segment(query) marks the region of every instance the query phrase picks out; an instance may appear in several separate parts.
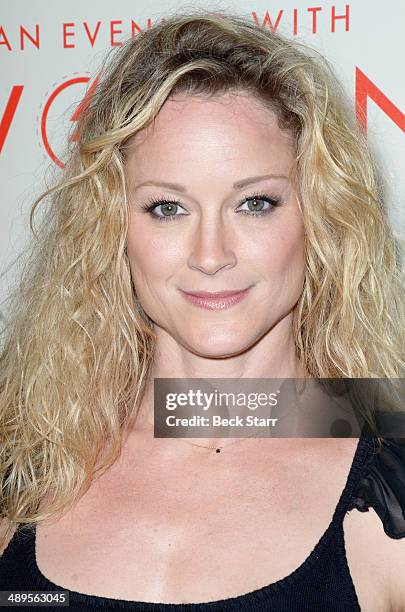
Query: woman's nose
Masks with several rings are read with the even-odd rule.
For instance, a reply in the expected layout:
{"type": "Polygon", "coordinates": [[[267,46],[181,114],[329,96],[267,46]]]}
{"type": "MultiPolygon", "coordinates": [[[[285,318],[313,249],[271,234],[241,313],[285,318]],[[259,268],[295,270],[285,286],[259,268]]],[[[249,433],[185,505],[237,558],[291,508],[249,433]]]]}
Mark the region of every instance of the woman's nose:
{"type": "Polygon", "coordinates": [[[190,268],[197,269],[207,274],[214,274],[219,270],[226,267],[233,267],[236,263],[236,257],[231,232],[231,228],[226,228],[223,222],[216,218],[215,220],[211,219],[200,223],[197,230],[190,240],[190,253],[188,259],[188,264],[190,268]]]}

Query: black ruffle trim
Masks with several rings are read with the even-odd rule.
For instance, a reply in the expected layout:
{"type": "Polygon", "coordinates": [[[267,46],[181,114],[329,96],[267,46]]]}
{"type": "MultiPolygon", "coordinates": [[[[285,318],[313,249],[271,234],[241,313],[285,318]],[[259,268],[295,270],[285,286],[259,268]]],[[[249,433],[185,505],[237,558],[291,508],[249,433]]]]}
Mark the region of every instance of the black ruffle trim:
{"type": "Polygon", "coordinates": [[[374,447],[363,473],[355,490],[350,508],[355,508],[362,512],[367,512],[371,506],[381,519],[385,533],[390,537],[397,539],[405,537],[405,438],[380,438],[380,445],[375,437],[369,441],[374,447]]]}

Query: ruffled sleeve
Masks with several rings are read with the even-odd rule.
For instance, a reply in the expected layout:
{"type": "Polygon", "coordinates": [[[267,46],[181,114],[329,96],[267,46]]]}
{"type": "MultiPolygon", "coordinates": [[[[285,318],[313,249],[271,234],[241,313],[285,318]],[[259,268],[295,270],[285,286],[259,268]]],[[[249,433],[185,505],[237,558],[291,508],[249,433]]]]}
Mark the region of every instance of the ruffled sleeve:
{"type": "Polygon", "coordinates": [[[368,443],[373,446],[364,470],[355,489],[351,507],[363,512],[368,511],[371,506],[381,519],[385,533],[390,537],[397,539],[405,537],[405,438],[370,438],[368,443]]]}

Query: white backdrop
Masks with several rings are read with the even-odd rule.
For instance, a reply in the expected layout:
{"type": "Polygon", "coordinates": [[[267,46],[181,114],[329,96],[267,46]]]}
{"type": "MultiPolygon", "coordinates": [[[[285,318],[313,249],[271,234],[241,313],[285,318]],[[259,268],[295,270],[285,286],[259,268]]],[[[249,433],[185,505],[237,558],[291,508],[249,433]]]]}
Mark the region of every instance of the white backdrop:
{"type": "Polygon", "coordinates": [[[30,237],[28,212],[31,204],[52,178],[52,173],[63,164],[62,153],[68,129],[86,89],[90,87],[105,54],[126,39],[179,9],[198,7],[214,12],[233,11],[243,14],[259,27],[276,28],[285,35],[301,40],[318,50],[330,60],[353,101],[353,108],[367,108],[367,132],[369,141],[375,151],[385,181],[389,216],[395,231],[401,238],[405,239],[405,178],[403,170],[405,159],[405,96],[403,26],[405,19],[405,3],[399,0],[382,3],[378,0],[327,1],[295,0],[258,1],[254,3],[238,2],[181,2],[152,0],[148,2],[97,0],[62,2],[51,0],[17,0],[13,3],[3,2],[0,11],[0,175],[1,179],[0,230],[0,316],[7,316],[6,299],[10,285],[15,282],[17,270],[12,264],[30,237]]]}

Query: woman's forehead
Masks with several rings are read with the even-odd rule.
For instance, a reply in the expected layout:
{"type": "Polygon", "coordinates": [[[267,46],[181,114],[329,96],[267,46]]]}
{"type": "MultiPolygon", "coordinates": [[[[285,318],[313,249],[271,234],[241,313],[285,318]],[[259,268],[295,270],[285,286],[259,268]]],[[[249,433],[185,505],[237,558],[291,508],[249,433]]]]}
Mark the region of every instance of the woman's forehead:
{"type": "Polygon", "coordinates": [[[128,152],[150,145],[158,145],[164,147],[166,143],[173,140],[204,139],[210,139],[224,147],[226,137],[232,136],[231,140],[240,133],[245,137],[260,138],[261,134],[272,139],[277,139],[279,145],[293,146],[294,139],[292,134],[279,128],[276,114],[256,97],[252,94],[226,93],[215,96],[178,95],[167,99],[158,113],[148,125],[137,132],[128,142],[125,148],[128,152]]]}

